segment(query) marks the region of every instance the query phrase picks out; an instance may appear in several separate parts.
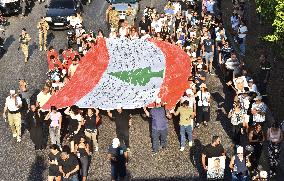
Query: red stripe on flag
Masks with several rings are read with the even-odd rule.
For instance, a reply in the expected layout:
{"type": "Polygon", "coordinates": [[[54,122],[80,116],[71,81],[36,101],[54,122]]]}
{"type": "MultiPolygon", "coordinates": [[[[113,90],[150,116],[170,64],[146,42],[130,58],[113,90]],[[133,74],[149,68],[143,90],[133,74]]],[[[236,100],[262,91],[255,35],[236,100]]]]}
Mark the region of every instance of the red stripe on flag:
{"type": "Polygon", "coordinates": [[[50,106],[55,106],[58,108],[62,108],[73,105],[92,90],[97,84],[101,78],[108,66],[109,61],[109,57],[108,50],[106,46],[106,42],[104,38],[100,38],[97,40],[97,44],[94,49],[89,50],[85,56],[82,59],[75,73],[69,82],[59,92],[52,96],[48,102],[43,106],[43,109],[50,109],[50,106]]]}
{"type": "Polygon", "coordinates": [[[165,75],[164,80],[159,93],[158,95],[162,100],[162,102],[167,102],[166,106],[169,110],[170,109],[174,108],[176,104],[189,86],[188,78],[191,74],[191,61],[189,56],[181,49],[175,45],[166,42],[150,39],[148,40],[152,42],[157,46],[158,46],[163,53],[165,57],[166,65],[165,75]]]}

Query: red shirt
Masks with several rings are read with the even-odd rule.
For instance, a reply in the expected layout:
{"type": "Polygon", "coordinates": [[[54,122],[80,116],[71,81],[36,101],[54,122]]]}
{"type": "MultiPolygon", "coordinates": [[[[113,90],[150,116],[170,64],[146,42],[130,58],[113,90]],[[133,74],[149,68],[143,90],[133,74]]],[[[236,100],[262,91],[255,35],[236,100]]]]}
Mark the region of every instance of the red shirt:
{"type": "Polygon", "coordinates": [[[57,58],[56,58],[52,60],[50,59],[48,62],[49,70],[53,70],[55,68],[55,64],[57,64],[59,69],[63,69],[63,67],[61,61],[57,58]]]}
{"type": "Polygon", "coordinates": [[[47,59],[49,63],[50,61],[50,56],[53,55],[54,55],[55,59],[57,59],[59,55],[57,51],[53,49],[53,50],[47,52],[47,59]]]}
{"type": "Polygon", "coordinates": [[[79,55],[78,52],[73,50],[68,49],[66,50],[62,53],[62,54],[64,58],[64,67],[68,69],[71,64],[72,64],[72,60],[74,59],[76,55],[79,55]]]}

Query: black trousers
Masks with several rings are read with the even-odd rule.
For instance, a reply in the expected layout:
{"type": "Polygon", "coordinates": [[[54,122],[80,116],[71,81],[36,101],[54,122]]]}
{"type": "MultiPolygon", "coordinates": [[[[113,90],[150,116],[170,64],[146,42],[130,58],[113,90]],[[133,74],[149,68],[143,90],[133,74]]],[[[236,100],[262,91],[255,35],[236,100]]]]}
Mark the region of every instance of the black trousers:
{"type": "Polygon", "coordinates": [[[116,134],[117,132],[117,137],[120,141],[121,144],[124,144],[127,148],[131,147],[129,145],[129,130],[124,130],[126,131],[117,131],[116,134]]]}

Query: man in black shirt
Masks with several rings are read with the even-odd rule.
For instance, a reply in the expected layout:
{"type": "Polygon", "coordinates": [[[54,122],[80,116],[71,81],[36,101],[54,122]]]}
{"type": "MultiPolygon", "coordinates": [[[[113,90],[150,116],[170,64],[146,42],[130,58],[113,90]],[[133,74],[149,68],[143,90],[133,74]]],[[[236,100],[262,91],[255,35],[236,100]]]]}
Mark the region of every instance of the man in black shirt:
{"type": "Polygon", "coordinates": [[[87,111],[87,115],[85,117],[85,133],[86,137],[90,139],[93,143],[93,145],[95,148],[94,152],[95,151],[98,151],[97,133],[97,118],[99,118],[99,111],[100,110],[96,109],[89,108],[87,111]]]}
{"type": "Polygon", "coordinates": [[[259,84],[258,86],[259,90],[262,95],[266,95],[266,91],[267,85],[269,79],[271,67],[271,65],[267,59],[267,57],[266,56],[262,54],[259,59],[260,61],[260,67],[259,67],[260,69],[258,79],[259,77],[259,84]]]}
{"type": "Polygon", "coordinates": [[[216,157],[225,156],[225,151],[222,145],[221,146],[221,141],[219,136],[213,136],[212,139],[212,143],[207,145],[204,149],[202,153],[202,165],[205,171],[209,170],[208,169],[208,158],[216,157]]]}
{"type": "Polygon", "coordinates": [[[120,141],[120,143],[124,143],[128,150],[130,149],[129,142],[129,128],[131,124],[131,118],[129,113],[125,110],[123,110],[121,105],[118,105],[116,110],[112,111],[113,112],[108,111],[108,116],[114,120],[116,125],[116,131],[117,137],[120,141]]]}
{"type": "Polygon", "coordinates": [[[61,173],[59,172],[59,168],[58,163],[59,165],[60,155],[62,153],[60,153],[58,145],[54,144],[50,146],[50,152],[48,156],[49,156],[49,173],[48,180],[52,180],[53,181],[55,179],[56,181],[60,181],[61,179],[61,173]]]}
{"type": "Polygon", "coordinates": [[[207,35],[209,34],[205,34],[204,37],[205,38],[202,43],[202,51],[204,55],[206,63],[206,65],[208,68],[210,74],[213,74],[212,69],[212,65],[214,54],[214,41],[207,35]]]}
{"type": "Polygon", "coordinates": [[[120,180],[124,180],[124,178],[126,175],[126,165],[128,162],[128,154],[126,150],[125,146],[121,146],[118,138],[114,138],[112,142],[112,145],[109,146],[108,153],[108,159],[110,160],[111,164],[111,177],[112,181],[116,181],[120,176],[120,180]]]}
{"type": "Polygon", "coordinates": [[[68,146],[64,146],[62,150],[61,157],[61,158],[59,161],[59,170],[60,172],[63,176],[63,181],[79,181],[78,176],[79,167],[79,163],[77,157],[73,154],[71,154],[70,149],[68,146]]]}
{"type": "Polygon", "coordinates": [[[150,32],[150,28],[151,22],[148,21],[150,20],[146,20],[145,16],[142,16],[141,21],[139,23],[139,32],[140,34],[142,29],[143,30],[146,32],[150,32]]]}

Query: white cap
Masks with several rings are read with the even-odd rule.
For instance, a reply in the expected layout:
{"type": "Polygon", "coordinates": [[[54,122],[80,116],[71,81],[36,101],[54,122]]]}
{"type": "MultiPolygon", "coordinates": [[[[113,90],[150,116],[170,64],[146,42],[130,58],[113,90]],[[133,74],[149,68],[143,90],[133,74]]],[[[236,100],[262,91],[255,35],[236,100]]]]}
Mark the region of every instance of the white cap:
{"type": "Polygon", "coordinates": [[[122,109],[122,104],[120,103],[118,104],[117,105],[117,109],[122,109]]]}
{"type": "Polygon", "coordinates": [[[186,92],[186,94],[191,95],[193,95],[194,94],[192,90],[193,89],[187,89],[186,92]]]}
{"type": "Polygon", "coordinates": [[[145,30],[141,30],[142,35],[143,34],[147,32],[145,30]]]}
{"type": "Polygon", "coordinates": [[[261,170],[259,174],[260,178],[267,178],[268,176],[267,171],[262,170],[262,172],[261,170]]]}
{"type": "Polygon", "coordinates": [[[155,101],[155,103],[160,104],[161,102],[161,98],[157,98],[155,101]]]}
{"type": "Polygon", "coordinates": [[[14,90],[10,90],[10,94],[15,94],[17,92],[14,90]]]}
{"type": "Polygon", "coordinates": [[[190,46],[186,46],[186,49],[189,50],[192,48],[190,46]]]}
{"type": "Polygon", "coordinates": [[[192,52],[192,57],[196,58],[196,52],[192,52]]]}
{"type": "Polygon", "coordinates": [[[240,145],[237,149],[237,153],[243,153],[243,147],[241,146],[240,145]]]}
{"type": "Polygon", "coordinates": [[[120,142],[118,138],[114,138],[112,141],[112,144],[113,148],[117,148],[119,146],[120,142]]]}

